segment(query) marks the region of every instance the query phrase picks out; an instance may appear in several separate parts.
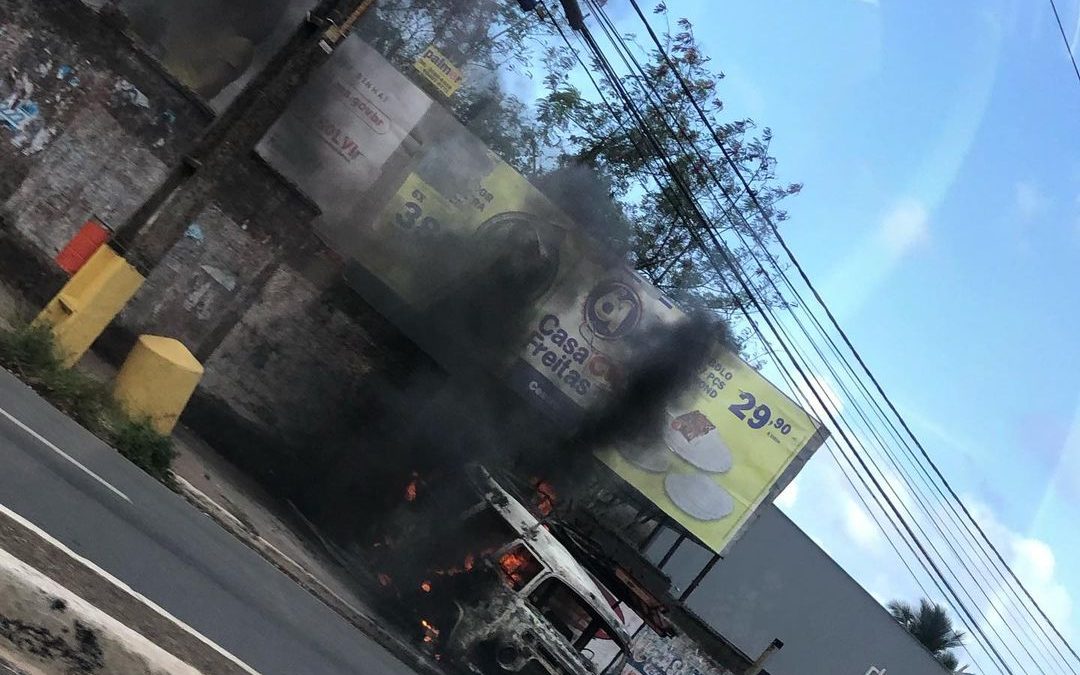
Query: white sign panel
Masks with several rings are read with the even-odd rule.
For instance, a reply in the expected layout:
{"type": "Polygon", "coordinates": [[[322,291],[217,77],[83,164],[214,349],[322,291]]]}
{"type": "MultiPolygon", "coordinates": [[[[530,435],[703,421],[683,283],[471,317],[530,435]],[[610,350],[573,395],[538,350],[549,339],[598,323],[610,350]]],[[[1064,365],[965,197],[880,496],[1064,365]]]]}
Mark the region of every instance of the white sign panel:
{"type": "Polygon", "coordinates": [[[256,152],[318,205],[327,221],[338,222],[348,217],[358,194],[371,187],[386,162],[429,108],[432,101],[372,48],[354,36],[344,41],[335,51],[327,64],[320,68],[258,145],[256,152]]]}

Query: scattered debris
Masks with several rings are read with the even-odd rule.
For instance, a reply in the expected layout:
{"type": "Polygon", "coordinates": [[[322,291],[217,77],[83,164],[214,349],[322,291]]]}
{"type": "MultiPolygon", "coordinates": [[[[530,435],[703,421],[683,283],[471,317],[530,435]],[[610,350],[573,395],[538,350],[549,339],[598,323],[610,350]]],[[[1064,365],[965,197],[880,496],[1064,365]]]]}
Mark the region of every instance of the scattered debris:
{"type": "Polygon", "coordinates": [[[216,282],[230,292],[234,291],[237,285],[237,279],[233,274],[214,266],[204,264],[199,267],[203,271],[216,282]]]}
{"type": "Polygon", "coordinates": [[[36,119],[38,119],[40,113],[38,105],[33,100],[19,100],[13,97],[0,104],[0,122],[14,131],[21,133],[36,119]]]}
{"type": "Polygon", "coordinates": [[[114,99],[120,102],[126,102],[148,110],[150,106],[149,99],[133,84],[125,79],[119,78],[114,85],[114,99]]]}
{"type": "Polygon", "coordinates": [[[37,153],[44,149],[54,132],[42,126],[36,133],[28,146],[23,150],[23,154],[29,156],[37,153]]]}
{"type": "Polygon", "coordinates": [[[204,232],[199,224],[193,222],[185,231],[185,237],[201,243],[205,238],[204,232]]]}
{"type": "Polygon", "coordinates": [[[35,89],[26,73],[18,74],[13,70],[10,75],[10,79],[0,78],[0,127],[7,127],[12,133],[11,143],[17,148],[23,149],[23,155],[31,155],[43,149],[52,135],[46,128],[39,104],[32,97],[35,89]]]}

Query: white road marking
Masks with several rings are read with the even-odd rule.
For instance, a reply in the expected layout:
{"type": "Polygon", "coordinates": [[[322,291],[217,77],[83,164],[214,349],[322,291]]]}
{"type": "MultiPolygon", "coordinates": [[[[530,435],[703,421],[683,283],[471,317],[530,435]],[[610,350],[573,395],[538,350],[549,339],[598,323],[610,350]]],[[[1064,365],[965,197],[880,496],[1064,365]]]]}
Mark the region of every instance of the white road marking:
{"type": "Polygon", "coordinates": [[[172,615],[155,603],[131,588],[91,561],[74,552],[43,530],[4,505],[0,503],[0,513],[15,521],[40,537],[74,560],[88,568],[116,587],[134,598],[193,637],[197,639],[250,675],[259,675],[259,673],[220,646],[172,615]]]}
{"type": "Polygon", "coordinates": [[[7,411],[0,407],[0,415],[5,417],[25,432],[54,452],[84,472],[92,478],[129,503],[133,503],[131,499],[124,493],[71,456],[7,411]]]}

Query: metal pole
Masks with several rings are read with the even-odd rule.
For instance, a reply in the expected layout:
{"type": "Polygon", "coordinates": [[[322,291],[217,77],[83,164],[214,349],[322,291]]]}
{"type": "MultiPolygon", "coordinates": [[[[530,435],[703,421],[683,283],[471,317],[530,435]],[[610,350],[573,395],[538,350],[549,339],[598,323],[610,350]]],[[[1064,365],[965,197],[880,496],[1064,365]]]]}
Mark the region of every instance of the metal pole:
{"type": "Polygon", "coordinates": [[[658,568],[662,570],[672,557],[681,544],[687,539],[685,533],[681,533],[671,547],[665,554],[658,564],[658,568]]]}
{"type": "Polygon", "coordinates": [[[696,589],[704,579],[721,559],[719,554],[714,553],[711,559],[705,564],[701,570],[690,583],[685,591],[679,597],[680,602],[685,602],[688,598],[696,589]]]}
{"type": "Polygon", "coordinates": [[[783,648],[784,644],[781,640],[774,638],[772,642],[762,653],[758,658],[742,675],[758,675],[762,670],[767,659],[774,653],[783,648]]]}
{"type": "Polygon", "coordinates": [[[658,520],[657,524],[649,534],[643,539],[638,548],[639,552],[644,552],[656,539],[659,535],[663,527],[663,522],[658,520]]]}

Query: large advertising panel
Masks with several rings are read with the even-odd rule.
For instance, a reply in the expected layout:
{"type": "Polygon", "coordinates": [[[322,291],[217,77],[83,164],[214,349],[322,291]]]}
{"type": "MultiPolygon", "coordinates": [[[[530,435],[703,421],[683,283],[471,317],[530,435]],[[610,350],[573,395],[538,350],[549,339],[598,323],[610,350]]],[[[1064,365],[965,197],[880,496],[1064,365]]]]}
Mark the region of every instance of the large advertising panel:
{"type": "MultiPolygon", "coordinates": [[[[483,294],[507,296],[522,329],[506,335],[487,368],[568,429],[584,413],[618,391],[640,352],[641,337],[686,319],[681,310],[616,257],[600,248],[585,229],[366,45],[352,37],[302,97],[293,104],[259,147],[262,156],[309,195],[324,210],[316,229],[340,255],[361,265],[404,304],[423,314],[450,305],[480,280],[483,294]],[[343,137],[363,156],[352,162],[340,153],[343,137]],[[382,92],[375,115],[374,91],[382,92]]],[[[818,424],[751,367],[718,345],[691,387],[669,410],[657,443],[644,447],[621,447],[600,453],[600,460],[716,552],[724,551],[758,508],[786,484],[824,438],[818,424]]]]}
{"type": "Polygon", "coordinates": [[[257,152],[316,203],[323,213],[324,223],[350,223],[357,195],[372,187],[390,156],[404,143],[409,133],[429,108],[432,101],[363,41],[353,38],[343,42],[328,62],[312,77],[257,147],[257,152]]]}

